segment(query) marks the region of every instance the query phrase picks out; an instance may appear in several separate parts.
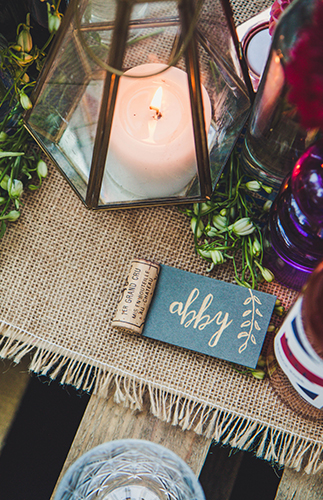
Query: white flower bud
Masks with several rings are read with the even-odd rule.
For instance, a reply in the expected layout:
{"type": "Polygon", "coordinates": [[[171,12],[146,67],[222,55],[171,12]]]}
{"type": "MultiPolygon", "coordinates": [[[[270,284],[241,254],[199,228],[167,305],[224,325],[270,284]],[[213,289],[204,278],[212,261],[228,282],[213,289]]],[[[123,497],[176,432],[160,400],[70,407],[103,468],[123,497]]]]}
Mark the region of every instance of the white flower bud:
{"type": "Polygon", "coordinates": [[[26,73],[24,73],[21,78],[22,82],[23,80],[23,83],[27,84],[25,83],[29,83],[30,79],[29,75],[26,73]]]}
{"type": "Polygon", "coordinates": [[[265,212],[269,212],[272,205],[272,201],[271,200],[267,200],[264,204],[263,209],[265,212]]]}
{"type": "Polygon", "coordinates": [[[58,30],[60,26],[61,20],[60,16],[54,13],[55,14],[48,12],[48,29],[50,33],[56,33],[58,30]]]}
{"type": "Polygon", "coordinates": [[[202,215],[209,211],[210,210],[210,206],[206,203],[201,203],[200,206],[201,213],[202,215]]]}
{"type": "Polygon", "coordinates": [[[9,176],[7,175],[5,175],[0,184],[0,187],[5,190],[8,190],[8,184],[9,176]]]}
{"type": "Polygon", "coordinates": [[[39,160],[37,164],[37,173],[40,178],[46,178],[48,173],[47,165],[46,164],[43,160],[39,160]]]}
{"type": "Polygon", "coordinates": [[[220,251],[215,249],[210,252],[211,253],[211,257],[212,261],[215,265],[222,264],[224,261],[223,253],[220,251]]]}
{"type": "Polygon", "coordinates": [[[4,142],[8,137],[8,136],[5,132],[1,131],[3,132],[0,132],[0,142],[4,142]]]}
{"type": "Polygon", "coordinates": [[[269,269],[265,268],[261,268],[261,273],[266,282],[272,282],[274,279],[275,278],[274,275],[269,269]]]}
{"type": "Polygon", "coordinates": [[[16,221],[19,217],[20,216],[20,212],[16,210],[12,210],[6,215],[0,217],[0,220],[7,220],[11,222],[12,222],[16,221]]]}
{"type": "Polygon", "coordinates": [[[263,380],[265,376],[265,372],[263,370],[259,369],[254,369],[256,370],[251,370],[251,373],[253,377],[259,380],[263,380]]]}
{"type": "Polygon", "coordinates": [[[285,311],[284,307],[282,306],[277,306],[279,307],[275,307],[274,310],[277,315],[282,316],[284,315],[285,311]]]}
{"type": "Polygon", "coordinates": [[[206,250],[198,249],[198,253],[203,257],[209,259],[211,258],[211,254],[210,251],[206,250]]]}
{"type": "Polygon", "coordinates": [[[254,180],[246,183],[246,186],[249,191],[257,192],[258,191],[261,189],[261,185],[258,181],[254,180]]]}
{"type": "Polygon", "coordinates": [[[20,33],[17,40],[17,44],[21,47],[23,52],[29,53],[31,50],[33,45],[32,38],[30,33],[30,29],[26,26],[20,33]]]}
{"type": "Polygon", "coordinates": [[[207,235],[207,236],[211,238],[215,237],[218,233],[218,230],[216,228],[212,227],[208,230],[207,235]]]}
{"type": "Polygon", "coordinates": [[[32,103],[29,97],[22,91],[21,90],[19,97],[21,105],[25,110],[32,108],[32,103]]]}
{"type": "Polygon", "coordinates": [[[273,190],[273,188],[269,186],[265,185],[262,184],[262,189],[264,189],[266,193],[271,194],[273,190]]]}
{"type": "Polygon", "coordinates": [[[206,203],[195,203],[193,206],[193,210],[196,216],[197,215],[200,213],[202,215],[203,215],[210,210],[210,206],[206,203]]]}
{"type": "Polygon", "coordinates": [[[215,227],[219,230],[225,229],[227,226],[227,221],[226,217],[225,217],[220,214],[216,214],[218,215],[214,215],[212,220],[215,227]]]}
{"type": "Polygon", "coordinates": [[[23,191],[23,183],[19,180],[15,179],[13,180],[9,179],[8,181],[7,188],[10,198],[19,198],[21,195],[23,191]]]}
{"type": "Polygon", "coordinates": [[[20,52],[19,55],[20,56],[16,58],[17,62],[22,66],[30,64],[34,59],[33,56],[25,52],[20,52]]]}
{"type": "Polygon", "coordinates": [[[199,238],[201,237],[203,233],[204,225],[202,221],[200,220],[198,225],[196,229],[197,221],[198,220],[194,217],[192,217],[191,222],[191,228],[194,234],[195,234],[196,231],[197,238],[199,238]]]}
{"type": "Polygon", "coordinates": [[[255,238],[252,248],[252,252],[254,256],[259,256],[261,251],[261,247],[260,243],[257,238],[255,238]]]}
{"type": "Polygon", "coordinates": [[[255,230],[255,227],[252,222],[251,222],[249,217],[245,217],[238,220],[233,224],[229,226],[229,230],[230,228],[236,235],[243,236],[250,234],[255,230]]]}

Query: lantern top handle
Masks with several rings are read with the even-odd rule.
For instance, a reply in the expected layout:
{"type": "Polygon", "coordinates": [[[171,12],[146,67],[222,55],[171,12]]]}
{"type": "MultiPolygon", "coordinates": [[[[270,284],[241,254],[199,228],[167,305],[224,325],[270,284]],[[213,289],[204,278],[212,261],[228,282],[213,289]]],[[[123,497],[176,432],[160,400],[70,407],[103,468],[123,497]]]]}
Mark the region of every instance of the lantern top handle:
{"type": "MultiPolygon", "coordinates": [[[[87,43],[83,34],[83,30],[81,26],[79,12],[79,0],[75,0],[74,5],[74,16],[77,35],[83,48],[90,58],[101,68],[120,77],[124,76],[128,78],[145,78],[157,75],[165,72],[171,67],[176,65],[185,52],[193,36],[203,4],[204,0],[197,0],[191,23],[188,31],[181,44],[181,46],[165,67],[160,71],[142,75],[132,75],[126,74],[122,71],[112,67],[97,56],[87,43]]],[[[127,3],[134,4],[138,2],[131,0],[117,0],[119,1],[123,1],[127,3]]],[[[179,0],[178,3],[187,3],[187,9],[188,7],[188,0],[179,0]]]]}

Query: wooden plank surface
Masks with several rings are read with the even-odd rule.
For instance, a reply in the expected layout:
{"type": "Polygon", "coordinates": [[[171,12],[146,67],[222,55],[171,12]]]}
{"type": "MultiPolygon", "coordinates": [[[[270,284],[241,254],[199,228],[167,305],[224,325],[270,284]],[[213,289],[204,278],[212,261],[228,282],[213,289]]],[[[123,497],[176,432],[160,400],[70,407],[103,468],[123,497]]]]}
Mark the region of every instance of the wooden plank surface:
{"type": "Polygon", "coordinates": [[[203,488],[204,493],[207,500],[230,500],[231,496],[244,454],[242,451],[236,451],[232,454],[232,448],[228,447],[222,447],[219,445],[211,445],[211,447],[199,478],[201,484],[203,488]]]}
{"type": "MultiPolygon", "coordinates": [[[[113,440],[129,438],[144,439],[160,444],[170,449],[187,462],[194,472],[198,476],[202,468],[212,440],[198,435],[192,431],[182,431],[179,427],[163,422],[152,415],[145,409],[141,412],[134,412],[120,404],[115,404],[112,398],[108,400],[92,395],[89,402],[58,481],[62,478],[68,467],[80,456],[90,449],[102,443],[113,440]]],[[[51,500],[54,498],[54,490],[51,500]]]]}
{"type": "Polygon", "coordinates": [[[5,442],[6,438],[18,409],[28,384],[30,377],[28,370],[29,359],[26,356],[20,363],[16,365],[10,360],[0,360],[0,452],[5,442]]]}
{"type": "MultiPolygon", "coordinates": [[[[197,476],[200,474],[212,441],[196,434],[192,430],[183,432],[180,428],[161,421],[149,413],[146,407],[142,412],[134,412],[119,404],[114,403],[113,399],[106,400],[92,395],[59,478],[58,483],[70,465],[85,452],[101,443],[113,440],[128,438],[146,439],[163,445],[175,452],[187,462],[197,476]]],[[[211,449],[211,453],[215,453],[212,461],[208,460],[207,467],[203,470],[204,478],[203,483],[207,498],[214,500],[229,500],[240,464],[243,455],[239,454],[228,457],[228,448],[211,449]],[[209,476],[209,481],[204,479],[209,476]]],[[[321,474],[309,476],[301,472],[285,469],[275,500],[323,500],[323,479],[321,474]]],[[[54,500],[55,489],[50,500],[54,500]]]]}
{"type": "Polygon", "coordinates": [[[297,472],[291,469],[286,468],[284,472],[278,488],[275,500],[323,500],[323,474],[308,475],[303,472],[297,472]]]}

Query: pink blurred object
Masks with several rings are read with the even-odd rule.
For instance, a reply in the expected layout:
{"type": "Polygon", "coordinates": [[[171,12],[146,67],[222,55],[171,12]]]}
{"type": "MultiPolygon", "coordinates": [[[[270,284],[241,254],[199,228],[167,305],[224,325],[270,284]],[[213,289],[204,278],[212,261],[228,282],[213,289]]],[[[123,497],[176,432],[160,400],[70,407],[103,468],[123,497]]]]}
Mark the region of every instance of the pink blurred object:
{"type": "Polygon", "coordinates": [[[293,0],[275,0],[271,8],[270,14],[269,27],[269,34],[272,35],[277,22],[281,14],[288,6],[292,1],[293,0]]]}
{"type": "Polygon", "coordinates": [[[323,19],[323,1],[318,1],[315,7],[312,23],[299,33],[299,40],[291,52],[291,56],[285,67],[285,73],[286,79],[291,89],[288,97],[290,102],[297,106],[301,124],[304,128],[308,129],[319,128],[323,131],[323,45],[322,41],[323,19]]]}

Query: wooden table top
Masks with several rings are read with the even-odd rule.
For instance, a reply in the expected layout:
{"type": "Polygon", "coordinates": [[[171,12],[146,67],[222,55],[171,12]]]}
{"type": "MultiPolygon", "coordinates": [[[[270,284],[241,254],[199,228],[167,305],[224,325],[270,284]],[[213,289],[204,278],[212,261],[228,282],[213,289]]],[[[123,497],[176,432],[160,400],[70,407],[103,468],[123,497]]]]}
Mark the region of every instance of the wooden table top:
{"type": "MultiPolygon", "coordinates": [[[[80,456],[92,448],[102,443],[112,440],[132,438],[149,440],[167,447],[181,457],[192,469],[196,476],[200,474],[211,444],[211,440],[192,431],[183,431],[180,427],[172,425],[156,418],[146,408],[141,412],[135,412],[121,405],[114,402],[112,397],[108,400],[92,395],[90,399],[58,481],[60,481],[70,465],[76,461],[80,456]]],[[[309,475],[289,469],[285,469],[276,495],[274,500],[323,500],[323,474],[309,475]]],[[[214,495],[211,500],[229,500],[232,487],[232,474],[223,462],[224,458],[220,456],[219,465],[214,472],[214,481],[219,481],[223,484],[230,483],[227,488],[214,488],[214,495]]],[[[54,500],[55,489],[50,500],[54,500]]]]}

